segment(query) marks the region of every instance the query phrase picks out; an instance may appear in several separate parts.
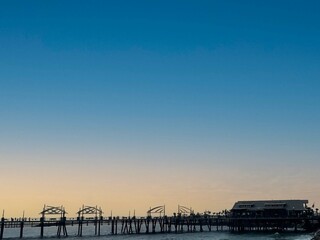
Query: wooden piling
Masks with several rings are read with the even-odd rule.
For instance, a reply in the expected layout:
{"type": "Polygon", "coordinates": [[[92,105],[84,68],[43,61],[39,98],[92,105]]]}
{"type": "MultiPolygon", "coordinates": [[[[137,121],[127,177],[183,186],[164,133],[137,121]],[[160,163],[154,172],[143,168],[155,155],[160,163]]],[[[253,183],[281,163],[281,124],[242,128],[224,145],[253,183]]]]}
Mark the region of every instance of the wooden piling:
{"type": "Polygon", "coordinates": [[[63,236],[67,237],[68,235],[66,227],[66,218],[64,213],[62,219],[62,224],[63,236]]]}
{"type": "Polygon", "coordinates": [[[132,234],[133,233],[132,222],[132,218],[129,217],[129,229],[128,230],[129,234],[132,234]]]}
{"type": "Polygon", "coordinates": [[[101,221],[103,220],[102,217],[103,216],[100,216],[98,222],[98,236],[100,236],[101,232],[101,221]]]}
{"type": "Polygon", "coordinates": [[[114,235],[115,234],[114,229],[115,225],[115,221],[114,217],[111,221],[111,234],[114,235]]]}
{"type": "Polygon", "coordinates": [[[149,232],[150,218],[152,218],[148,216],[145,220],[145,226],[146,234],[150,233],[149,232]]]}
{"type": "Polygon", "coordinates": [[[25,211],[23,211],[23,215],[20,223],[20,238],[23,238],[23,233],[24,225],[25,215],[25,211]]]}
{"type": "Polygon", "coordinates": [[[80,236],[82,236],[82,232],[83,226],[82,228],[83,222],[83,217],[80,217],[79,215],[78,220],[78,236],[82,237],[80,236]]]}
{"type": "Polygon", "coordinates": [[[117,233],[118,227],[118,220],[116,217],[115,222],[115,235],[117,235],[118,231],[117,233]]]}
{"type": "Polygon", "coordinates": [[[20,223],[20,238],[23,238],[23,234],[24,224],[24,218],[22,218],[22,221],[20,223]]]}
{"type": "Polygon", "coordinates": [[[41,217],[40,220],[40,237],[43,238],[44,234],[44,217],[41,217]]]}
{"type": "Polygon", "coordinates": [[[97,221],[98,223],[97,215],[94,220],[95,231],[95,235],[97,235],[97,228],[98,226],[97,221]]]}
{"type": "Polygon", "coordinates": [[[152,233],[155,233],[156,231],[156,229],[157,219],[152,219],[152,233]]]}
{"type": "Polygon", "coordinates": [[[0,235],[0,239],[3,239],[4,229],[4,224],[5,222],[4,215],[1,219],[1,226],[0,235]]]}

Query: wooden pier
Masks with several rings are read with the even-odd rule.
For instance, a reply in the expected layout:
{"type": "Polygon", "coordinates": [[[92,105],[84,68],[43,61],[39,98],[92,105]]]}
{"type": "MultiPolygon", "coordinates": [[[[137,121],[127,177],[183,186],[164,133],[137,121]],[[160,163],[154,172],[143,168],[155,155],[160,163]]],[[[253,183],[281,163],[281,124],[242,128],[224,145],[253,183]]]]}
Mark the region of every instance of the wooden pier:
{"type": "Polygon", "coordinates": [[[192,212],[180,212],[171,216],[164,215],[164,209],[157,207],[149,210],[146,217],[113,217],[115,216],[104,217],[101,208],[84,206],[78,210],[76,218],[66,218],[66,210],[62,207],[57,207],[45,206],[39,219],[22,218],[18,219],[6,219],[3,215],[0,225],[0,239],[5,239],[6,228],[19,228],[19,238],[23,238],[25,228],[30,228],[39,229],[38,233],[41,238],[45,237],[46,229],[56,227],[56,237],[68,237],[68,227],[71,226],[78,228],[74,235],[81,236],[85,235],[83,225],[89,228],[91,226],[95,236],[126,234],[126,235],[135,234],[175,233],[181,233],[221,231],[241,232],[250,231],[274,231],[278,232],[293,231],[313,231],[320,227],[320,217],[316,215],[293,217],[280,217],[274,218],[254,217],[236,217],[226,214],[195,214],[192,212]],[[108,230],[101,231],[103,225],[108,225],[108,230]],[[46,217],[49,215],[59,215],[58,218],[46,217]],[[151,216],[155,212],[161,214],[158,216],[151,216]]]}

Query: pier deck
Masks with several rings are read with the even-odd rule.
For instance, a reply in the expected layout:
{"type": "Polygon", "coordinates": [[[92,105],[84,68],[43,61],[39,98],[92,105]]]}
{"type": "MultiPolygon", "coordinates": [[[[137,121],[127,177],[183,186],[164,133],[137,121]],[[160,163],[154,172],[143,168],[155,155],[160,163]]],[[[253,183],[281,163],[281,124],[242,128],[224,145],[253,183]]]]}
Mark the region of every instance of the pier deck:
{"type": "Polygon", "coordinates": [[[209,215],[205,216],[201,215],[192,215],[188,216],[170,216],[153,217],[149,216],[145,217],[113,217],[75,218],[45,219],[31,219],[27,218],[21,219],[1,219],[1,226],[0,239],[6,238],[4,233],[6,228],[20,228],[20,234],[18,237],[23,238],[24,229],[30,227],[39,229],[39,236],[44,237],[45,229],[49,227],[56,227],[57,233],[57,237],[68,237],[68,226],[73,226],[77,228],[77,236],[84,234],[83,226],[92,227],[94,234],[98,236],[103,235],[132,234],[176,233],[191,232],[216,231],[231,231],[235,232],[256,231],[313,231],[320,227],[320,216],[315,216],[288,218],[254,218],[244,217],[218,216],[209,215]],[[101,231],[102,225],[108,225],[109,232],[101,231]]]}

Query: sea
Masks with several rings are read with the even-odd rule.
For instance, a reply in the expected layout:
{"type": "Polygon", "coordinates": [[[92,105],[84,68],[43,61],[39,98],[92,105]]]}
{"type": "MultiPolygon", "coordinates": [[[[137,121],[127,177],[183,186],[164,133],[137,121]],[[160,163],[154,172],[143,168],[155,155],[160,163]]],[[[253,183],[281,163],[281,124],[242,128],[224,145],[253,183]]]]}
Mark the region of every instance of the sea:
{"type": "MultiPolygon", "coordinates": [[[[95,231],[94,227],[89,225],[90,226],[83,226],[83,237],[77,237],[77,226],[67,226],[68,235],[69,235],[67,239],[78,240],[149,240],[309,240],[313,237],[311,233],[296,233],[292,232],[280,233],[232,233],[226,230],[224,231],[200,232],[186,233],[188,232],[178,233],[163,234],[165,233],[148,234],[110,235],[109,226],[102,226],[101,231],[101,236],[95,236],[95,231]]],[[[40,228],[36,227],[25,227],[23,237],[23,239],[40,239],[40,228]]],[[[19,239],[20,228],[5,228],[3,239],[19,239]]],[[[44,239],[57,239],[57,227],[46,227],[44,230],[44,239]]]]}

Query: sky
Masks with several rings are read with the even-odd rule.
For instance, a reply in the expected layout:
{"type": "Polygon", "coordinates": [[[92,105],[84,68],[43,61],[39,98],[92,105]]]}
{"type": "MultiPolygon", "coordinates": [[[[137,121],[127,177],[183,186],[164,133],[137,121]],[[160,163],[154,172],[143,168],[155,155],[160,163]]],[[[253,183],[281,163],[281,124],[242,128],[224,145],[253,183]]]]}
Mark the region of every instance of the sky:
{"type": "Polygon", "coordinates": [[[0,0],[0,181],[1,185],[0,206],[8,216],[21,216],[24,209],[27,216],[38,216],[44,204],[56,206],[64,205],[70,217],[83,205],[101,206],[106,215],[126,215],[135,211],[137,215],[144,216],[149,208],[165,204],[168,215],[177,211],[177,204],[193,208],[197,212],[231,209],[234,202],[241,200],[274,199],[308,199],[310,204],[320,205],[319,183],[320,123],[320,1],[274,0],[262,1],[148,0],[36,1],[0,0]]]}

